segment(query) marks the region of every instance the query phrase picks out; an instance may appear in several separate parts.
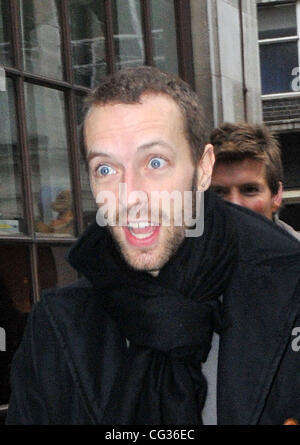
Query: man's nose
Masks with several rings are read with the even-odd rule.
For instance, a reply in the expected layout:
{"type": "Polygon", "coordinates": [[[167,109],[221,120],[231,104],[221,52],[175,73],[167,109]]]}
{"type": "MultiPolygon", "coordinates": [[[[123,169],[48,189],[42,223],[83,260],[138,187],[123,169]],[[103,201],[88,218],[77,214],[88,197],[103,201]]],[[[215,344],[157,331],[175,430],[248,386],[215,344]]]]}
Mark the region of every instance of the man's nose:
{"type": "Polygon", "coordinates": [[[144,184],[143,179],[140,173],[136,169],[132,168],[132,169],[125,171],[122,179],[123,183],[123,189],[120,194],[119,198],[121,203],[123,207],[125,207],[129,209],[135,205],[139,204],[143,204],[147,199],[147,195],[144,189],[144,184]]]}
{"type": "Polygon", "coordinates": [[[234,204],[241,206],[243,206],[243,198],[238,190],[234,189],[232,189],[229,194],[227,198],[227,200],[234,204]]]}

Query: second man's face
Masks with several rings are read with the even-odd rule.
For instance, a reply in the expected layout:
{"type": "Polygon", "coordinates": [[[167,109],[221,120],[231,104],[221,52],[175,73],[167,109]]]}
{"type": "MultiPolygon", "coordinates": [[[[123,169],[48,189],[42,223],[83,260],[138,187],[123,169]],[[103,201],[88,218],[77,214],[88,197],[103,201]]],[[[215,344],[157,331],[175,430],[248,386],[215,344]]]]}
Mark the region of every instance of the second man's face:
{"type": "Polygon", "coordinates": [[[235,204],[246,207],[265,216],[272,220],[272,215],[278,210],[281,204],[281,188],[278,194],[272,195],[271,191],[267,182],[265,167],[260,161],[251,159],[244,159],[246,160],[227,163],[220,162],[215,165],[212,178],[212,188],[224,199],[235,204]]]}
{"type": "Polygon", "coordinates": [[[189,145],[184,134],[183,119],[179,108],[172,99],[164,95],[152,95],[143,95],[140,104],[110,104],[103,106],[97,106],[91,109],[85,123],[85,139],[89,164],[91,188],[96,199],[103,192],[111,192],[116,199],[116,224],[110,226],[110,231],[127,263],[137,270],[156,272],[168,261],[183,241],[185,230],[184,225],[174,225],[176,209],[172,209],[169,225],[164,223],[165,216],[160,206],[156,209],[150,196],[152,192],[166,192],[171,194],[174,190],[182,194],[198,187],[198,181],[209,180],[209,173],[205,174],[201,168],[193,163],[189,145]],[[126,193],[120,192],[120,184],[126,187],[126,193]],[[118,224],[121,218],[123,224],[118,224]],[[143,212],[142,222],[140,216],[143,212]]]}

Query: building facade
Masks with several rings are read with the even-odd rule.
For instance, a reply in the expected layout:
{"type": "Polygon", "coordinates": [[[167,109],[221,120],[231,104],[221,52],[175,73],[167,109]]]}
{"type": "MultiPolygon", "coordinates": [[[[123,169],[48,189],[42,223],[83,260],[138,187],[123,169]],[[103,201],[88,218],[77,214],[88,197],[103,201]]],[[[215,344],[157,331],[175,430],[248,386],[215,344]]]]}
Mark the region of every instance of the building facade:
{"type": "Polygon", "coordinates": [[[266,0],[257,2],[258,15],[259,43],[263,116],[263,120],[277,135],[281,144],[285,175],[284,191],[285,207],[280,214],[298,230],[300,230],[300,67],[300,1],[272,1],[266,0]]]}
{"type": "MultiPolygon", "coordinates": [[[[65,252],[83,230],[95,217],[96,207],[90,192],[88,177],[80,150],[80,130],[84,97],[104,75],[128,66],[154,65],[166,71],[176,73],[192,85],[201,98],[207,122],[207,131],[224,121],[265,122],[281,135],[283,142],[298,137],[297,103],[300,93],[292,91],[277,91],[279,83],[273,82],[275,90],[265,90],[261,98],[260,54],[264,61],[264,40],[269,36],[262,33],[258,44],[258,23],[261,34],[267,27],[261,6],[250,0],[0,0],[0,289],[0,416],[5,413],[9,396],[8,370],[11,358],[21,338],[27,316],[34,302],[39,300],[42,289],[65,285],[78,277],[64,260],[65,252]],[[279,115],[285,108],[290,111],[290,115],[279,115]]],[[[297,171],[292,170],[297,164],[293,160],[296,151],[287,148],[287,182],[288,189],[300,189],[297,171]]],[[[263,87],[268,84],[267,66],[262,65],[263,87]]],[[[294,4],[299,15],[298,0],[294,4]]],[[[289,205],[295,206],[290,195],[289,205]]],[[[297,37],[293,34],[293,48],[297,37]]],[[[268,59],[272,65],[272,53],[268,59]]]]}

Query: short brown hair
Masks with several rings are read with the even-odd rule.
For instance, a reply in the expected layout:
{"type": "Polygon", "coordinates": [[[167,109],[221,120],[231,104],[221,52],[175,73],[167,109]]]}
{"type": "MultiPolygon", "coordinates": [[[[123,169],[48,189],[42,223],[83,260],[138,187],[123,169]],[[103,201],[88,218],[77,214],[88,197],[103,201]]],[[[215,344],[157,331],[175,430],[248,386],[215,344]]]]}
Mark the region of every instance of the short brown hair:
{"type": "Polygon", "coordinates": [[[206,132],[202,108],[198,97],[188,84],[178,77],[173,74],[162,72],[158,68],[147,66],[123,69],[103,79],[101,83],[90,93],[85,102],[85,118],[92,107],[115,103],[128,104],[135,104],[139,103],[143,94],[163,94],[171,97],[180,108],[184,121],[185,134],[190,145],[191,149],[192,159],[196,162],[200,159],[203,153],[205,144],[209,136],[206,132]]]}
{"type": "Polygon", "coordinates": [[[266,166],[266,179],[272,194],[277,194],[279,187],[279,182],[283,180],[283,168],[281,158],[281,153],[277,139],[267,127],[263,125],[252,125],[243,122],[241,123],[225,123],[212,131],[210,138],[210,143],[214,146],[216,159],[216,165],[220,163],[231,163],[251,159],[257,160],[266,166]]]}

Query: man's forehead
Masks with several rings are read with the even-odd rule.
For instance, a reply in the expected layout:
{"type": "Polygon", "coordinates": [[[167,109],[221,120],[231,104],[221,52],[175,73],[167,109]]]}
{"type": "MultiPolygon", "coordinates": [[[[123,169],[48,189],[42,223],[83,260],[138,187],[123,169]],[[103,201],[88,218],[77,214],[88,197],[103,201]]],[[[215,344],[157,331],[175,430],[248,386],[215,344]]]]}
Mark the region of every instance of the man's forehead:
{"type": "Polygon", "coordinates": [[[97,143],[97,145],[115,140],[120,140],[120,133],[123,141],[127,136],[134,139],[136,145],[148,144],[161,139],[167,138],[171,138],[179,133],[184,134],[184,124],[179,106],[172,99],[165,95],[148,95],[142,97],[142,103],[124,104],[116,103],[93,106],[86,117],[84,125],[84,137],[89,149],[97,143]]]}
{"type": "Polygon", "coordinates": [[[267,182],[266,167],[262,160],[247,158],[246,159],[227,162],[225,161],[217,161],[214,168],[213,179],[221,178],[226,179],[228,183],[233,183],[237,181],[250,182],[267,182]]]}
{"type": "Polygon", "coordinates": [[[116,100],[105,103],[97,103],[93,104],[87,112],[85,117],[84,122],[88,121],[89,117],[94,114],[98,112],[103,114],[107,112],[112,115],[127,109],[128,110],[132,110],[138,113],[140,109],[151,108],[155,108],[155,113],[158,117],[162,117],[161,109],[157,107],[158,102],[164,109],[164,111],[169,110],[173,114],[175,110],[182,118],[182,113],[180,107],[172,97],[164,93],[156,93],[148,92],[143,94],[142,94],[138,101],[131,102],[129,103],[116,100]]]}

